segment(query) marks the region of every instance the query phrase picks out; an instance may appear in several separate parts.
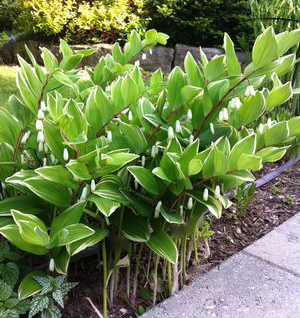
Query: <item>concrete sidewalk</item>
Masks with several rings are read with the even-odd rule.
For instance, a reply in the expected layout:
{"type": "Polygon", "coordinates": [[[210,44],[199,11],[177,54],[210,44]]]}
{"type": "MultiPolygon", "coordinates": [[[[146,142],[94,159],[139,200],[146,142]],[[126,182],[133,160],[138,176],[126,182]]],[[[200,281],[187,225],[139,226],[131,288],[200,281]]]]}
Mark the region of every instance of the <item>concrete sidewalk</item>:
{"type": "Polygon", "coordinates": [[[231,257],[219,266],[195,280],[190,286],[186,286],[174,296],[157,306],[153,309],[141,316],[141,318],[207,318],[211,317],[224,318],[300,318],[300,212],[298,214],[262,238],[239,253],[231,257]]]}

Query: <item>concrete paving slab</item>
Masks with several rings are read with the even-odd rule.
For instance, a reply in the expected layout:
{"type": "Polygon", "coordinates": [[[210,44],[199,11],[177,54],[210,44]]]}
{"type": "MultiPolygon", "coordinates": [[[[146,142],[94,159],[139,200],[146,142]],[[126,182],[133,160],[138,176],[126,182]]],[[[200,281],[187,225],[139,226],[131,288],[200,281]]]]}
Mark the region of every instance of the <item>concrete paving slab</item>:
{"type": "Polygon", "coordinates": [[[230,258],[203,276],[198,278],[189,286],[184,287],[179,293],[160,304],[140,317],[144,318],[207,318],[211,317],[222,318],[300,318],[300,277],[268,263],[255,257],[241,252],[230,258]]]}
{"type": "Polygon", "coordinates": [[[300,213],[299,213],[293,217],[282,224],[278,227],[254,243],[247,247],[244,251],[245,252],[277,265],[294,273],[300,276],[300,213]]]}

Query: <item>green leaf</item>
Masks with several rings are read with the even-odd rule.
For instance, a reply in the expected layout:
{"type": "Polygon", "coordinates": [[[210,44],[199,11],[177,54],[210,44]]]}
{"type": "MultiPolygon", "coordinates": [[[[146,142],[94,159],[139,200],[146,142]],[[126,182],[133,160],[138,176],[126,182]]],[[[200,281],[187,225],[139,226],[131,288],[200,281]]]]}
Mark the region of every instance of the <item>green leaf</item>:
{"type": "Polygon", "coordinates": [[[32,271],[23,278],[19,286],[18,291],[18,299],[23,300],[34,295],[39,292],[42,288],[41,285],[32,277],[45,277],[46,275],[44,272],[40,271],[32,271]]]}
{"type": "Polygon", "coordinates": [[[60,246],[64,246],[70,244],[79,240],[90,236],[94,234],[95,232],[94,230],[87,226],[83,224],[79,223],[75,223],[75,224],[68,225],[63,228],[51,236],[51,240],[48,248],[60,246]]]}
{"type": "Polygon", "coordinates": [[[91,176],[86,165],[78,160],[74,160],[72,159],[66,164],[66,168],[73,174],[73,178],[77,178],[83,180],[89,180],[93,178],[91,176]]]}
{"type": "Polygon", "coordinates": [[[224,190],[234,189],[243,184],[246,182],[253,182],[255,179],[253,175],[247,170],[242,170],[244,171],[238,171],[229,173],[219,178],[220,184],[221,182],[224,186],[224,190]]]}
{"type": "Polygon", "coordinates": [[[274,125],[270,128],[265,131],[264,136],[265,144],[267,147],[270,146],[282,143],[288,138],[289,134],[288,123],[286,122],[281,122],[274,125]]]}
{"type": "Polygon", "coordinates": [[[0,130],[0,142],[6,142],[12,146],[14,147],[17,141],[19,135],[21,131],[21,126],[17,119],[5,108],[1,107],[0,110],[0,123],[1,121],[0,130]]]}
{"type": "Polygon", "coordinates": [[[146,150],[147,146],[147,142],[145,136],[137,125],[130,124],[130,125],[125,123],[121,121],[120,124],[120,129],[121,131],[124,135],[131,150],[135,152],[136,153],[141,153],[146,150]]]}
{"type": "MultiPolygon", "coordinates": [[[[296,136],[300,135],[300,116],[296,117],[294,117],[289,120],[288,119],[289,136],[289,137],[296,136]]],[[[0,202],[0,206],[1,208],[1,204],[0,202]]]]}
{"type": "Polygon", "coordinates": [[[87,237],[67,245],[67,250],[70,256],[72,256],[84,250],[89,247],[93,246],[97,244],[101,241],[107,236],[108,236],[109,232],[107,229],[103,229],[95,228],[95,233],[90,236],[87,237]]]}
{"type": "Polygon", "coordinates": [[[200,71],[200,69],[192,54],[189,52],[188,52],[185,58],[184,63],[185,70],[188,77],[189,83],[190,85],[198,87],[204,87],[204,80],[200,71]]]}
{"type": "Polygon", "coordinates": [[[237,169],[238,164],[237,164],[239,159],[242,154],[254,155],[256,148],[256,136],[257,135],[253,134],[246,137],[235,144],[232,149],[230,153],[229,160],[229,170],[233,170],[237,169]]]}
{"type": "Polygon", "coordinates": [[[172,213],[168,213],[163,207],[161,207],[160,212],[163,217],[168,223],[175,224],[183,224],[184,222],[184,221],[183,217],[177,214],[172,213]]]}
{"type": "Polygon", "coordinates": [[[2,301],[2,302],[7,300],[11,295],[13,291],[11,286],[3,280],[0,279],[0,301],[2,301]]]}
{"type": "Polygon", "coordinates": [[[176,245],[169,235],[166,233],[162,231],[158,231],[153,233],[152,234],[150,240],[147,242],[147,246],[155,253],[162,257],[173,264],[176,264],[178,260],[178,253],[176,245]]]}
{"type": "Polygon", "coordinates": [[[28,318],[31,318],[37,314],[45,309],[47,309],[49,305],[49,299],[47,295],[42,295],[34,297],[31,303],[31,307],[30,311],[28,315],[28,318]]]}
{"type": "Polygon", "coordinates": [[[69,56],[73,55],[73,52],[71,48],[67,43],[65,40],[61,39],[60,40],[60,45],[59,47],[60,51],[62,54],[64,58],[69,56]]]}
{"type": "Polygon", "coordinates": [[[288,32],[286,31],[276,35],[277,42],[278,44],[278,55],[281,56],[285,53],[292,47],[298,44],[300,40],[300,29],[297,29],[290,32],[288,32]]]}
{"type": "Polygon", "coordinates": [[[275,107],[281,105],[286,102],[291,98],[293,94],[293,90],[291,84],[291,82],[287,82],[287,83],[281,86],[272,89],[268,98],[267,99],[267,104],[266,106],[269,111],[273,109],[275,107]]]}
{"type": "Polygon", "coordinates": [[[277,42],[275,36],[274,30],[272,27],[268,27],[262,34],[258,36],[255,42],[252,52],[252,56],[253,62],[255,67],[258,68],[262,67],[270,63],[276,58],[278,54],[277,49],[277,42]]]}
{"type": "Polygon", "coordinates": [[[225,75],[226,69],[225,60],[225,56],[223,55],[219,56],[216,56],[211,59],[208,63],[205,69],[205,73],[208,81],[211,82],[219,79],[223,76],[225,75]]]}
{"type": "Polygon", "coordinates": [[[267,147],[257,152],[255,155],[262,158],[262,163],[269,162],[275,162],[281,159],[285,154],[288,148],[289,147],[267,147]]]}
{"type": "Polygon", "coordinates": [[[92,202],[96,204],[97,207],[100,211],[102,213],[106,216],[108,217],[113,213],[121,206],[119,202],[113,201],[112,200],[101,197],[95,194],[93,194],[88,196],[87,200],[92,202]]]}
{"type": "Polygon", "coordinates": [[[41,255],[45,255],[48,253],[48,249],[47,249],[42,246],[34,245],[27,242],[21,237],[18,226],[14,224],[10,225],[7,225],[0,228],[0,233],[8,240],[19,249],[23,250],[32,254],[41,255]]]}
{"type": "Polygon", "coordinates": [[[66,71],[69,71],[77,67],[80,63],[83,57],[83,55],[81,54],[75,54],[75,55],[64,57],[60,64],[60,68],[66,71]]]}
{"type": "Polygon", "coordinates": [[[10,197],[3,199],[5,200],[0,201],[0,215],[3,216],[11,216],[11,210],[22,210],[24,214],[25,213],[32,214],[40,214],[40,213],[45,211],[46,207],[40,199],[34,195],[24,195],[22,196],[10,197]]]}
{"type": "Polygon", "coordinates": [[[155,195],[159,194],[162,188],[162,185],[151,171],[145,168],[138,166],[131,166],[126,169],[132,174],[135,179],[145,190],[151,194],[155,195]]]}
{"type": "Polygon", "coordinates": [[[124,102],[125,106],[129,106],[137,100],[138,96],[138,87],[136,83],[130,75],[127,75],[123,80],[121,86],[121,95],[124,102]]]}
{"type": "Polygon", "coordinates": [[[244,100],[242,105],[239,110],[239,115],[240,119],[237,126],[235,126],[238,130],[241,126],[245,126],[257,119],[262,115],[265,110],[265,100],[262,93],[260,92],[256,92],[255,96],[251,95],[245,100],[244,100]]]}
{"type": "Polygon", "coordinates": [[[249,169],[255,171],[260,170],[262,167],[262,161],[261,157],[247,154],[241,154],[240,158],[238,160],[237,165],[237,169],[240,170],[244,170],[249,169]]]}
{"type": "Polygon", "coordinates": [[[37,174],[43,178],[53,182],[58,183],[64,186],[73,189],[77,189],[79,186],[79,182],[75,181],[72,175],[64,166],[60,165],[55,165],[57,166],[48,166],[39,168],[35,170],[37,174]]]}
{"type": "Polygon", "coordinates": [[[168,93],[167,95],[167,99],[170,105],[170,109],[174,109],[182,103],[181,90],[186,84],[186,80],[183,72],[180,67],[176,66],[172,71],[169,76],[167,83],[167,89],[168,93]]]}
{"type": "Polygon", "coordinates": [[[41,56],[43,60],[45,66],[48,73],[52,73],[58,66],[58,62],[56,58],[53,53],[46,48],[40,48],[40,49],[42,52],[41,56]]]}
{"type": "Polygon", "coordinates": [[[55,182],[44,179],[40,177],[34,177],[26,180],[24,183],[32,192],[46,201],[53,204],[62,207],[66,207],[70,205],[71,199],[71,195],[68,189],[60,184],[55,182]]]}
{"type": "Polygon", "coordinates": [[[85,202],[79,202],[69,207],[55,218],[52,223],[51,225],[50,234],[52,238],[57,232],[66,227],[73,224],[79,223],[81,218],[84,211],[85,202]]]}
{"type": "Polygon", "coordinates": [[[122,227],[122,234],[127,238],[132,241],[137,242],[147,242],[150,238],[150,234],[149,227],[147,222],[144,218],[136,216],[135,215],[131,213],[127,213],[124,217],[122,227]]]}
{"type": "Polygon", "coordinates": [[[181,156],[179,161],[181,168],[181,169],[185,175],[188,175],[189,173],[189,167],[191,163],[192,160],[196,155],[198,151],[199,147],[199,139],[196,139],[194,142],[187,146],[181,156]]]}
{"type": "Polygon", "coordinates": [[[234,45],[230,37],[227,33],[225,33],[224,38],[224,48],[226,55],[226,61],[227,65],[228,73],[230,76],[240,76],[241,74],[241,67],[239,62],[236,56],[234,45]]]}
{"type": "Polygon", "coordinates": [[[10,285],[10,286],[14,287],[17,282],[19,278],[19,270],[18,266],[14,263],[13,262],[9,262],[5,264],[2,265],[4,265],[1,269],[1,275],[4,281],[10,285]]]}
{"type": "MultiPolygon", "coordinates": [[[[228,160],[224,153],[219,150],[216,146],[213,146],[209,152],[203,163],[202,171],[203,177],[204,178],[211,178],[209,177],[224,175],[228,170],[228,160]]],[[[198,159],[202,161],[199,157],[198,159]]]]}
{"type": "Polygon", "coordinates": [[[67,252],[65,248],[63,248],[58,255],[54,258],[55,262],[55,270],[59,273],[63,275],[67,275],[68,271],[68,268],[70,260],[70,256],[68,252],[67,252]]]}

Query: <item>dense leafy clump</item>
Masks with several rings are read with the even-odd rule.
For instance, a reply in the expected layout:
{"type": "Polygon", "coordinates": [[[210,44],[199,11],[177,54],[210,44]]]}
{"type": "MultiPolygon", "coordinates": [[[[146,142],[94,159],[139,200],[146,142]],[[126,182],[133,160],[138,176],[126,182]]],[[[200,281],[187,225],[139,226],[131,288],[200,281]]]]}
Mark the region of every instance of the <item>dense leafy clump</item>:
{"type": "MultiPolygon", "coordinates": [[[[15,246],[29,253],[49,256],[49,270],[66,275],[72,255],[101,242],[102,252],[104,317],[107,315],[107,297],[112,305],[117,291],[120,268],[127,267],[126,291],[128,300],[134,303],[137,291],[141,257],[145,249],[150,250],[147,280],[152,267],[153,305],[156,301],[158,288],[172,295],[186,279],[186,264],[193,249],[197,260],[197,243],[213,234],[205,221],[207,212],[211,217],[220,218],[223,210],[232,204],[224,193],[254,179],[251,171],[260,170],[265,162],[273,162],[283,157],[290,144],[300,133],[300,116],[279,122],[270,118],[255,129],[249,128],[252,122],[293,98],[293,91],[290,81],[282,82],[282,77],[294,68],[295,54],[284,54],[300,41],[300,29],[275,35],[273,28],[268,28],[257,38],[252,53],[252,62],[243,70],[236,57],[233,43],[228,35],[224,36],[225,55],[216,56],[209,62],[200,48],[200,60],[196,61],[189,52],[186,56],[183,69],[175,67],[167,77],[159,69],[148,78],[144,78],[138,60],[134,65],[130,63],[143,51],[141,58],[145,59],[157,43],[166,44],[168,36],[150,29],[143,38],[133,31],[123,49],[116,42],[111,53],[102,58],[94,69],[88,68],[83,72],[77,68],[84,57],[93,54],[93,50],[74,51],[61,39],[60,48],[63,58],[60,62],[48,49],[41,48],[44,68],[37,64],[32,54],[28,51],[32,66],[19,57],[20,69],[17,75],[17,84],[22,98],[10,97],[8,109],[0,108],[0,179],[1,183],[0,220],[0,233],[15,246]],[[130,278],[132,258],[136,263],[132,281],[130,278]],[[163,280],[158,279],[159,266],[162,266],[163,280]]],[[[41,287],[33,284],[36,273],[31,273],[21,282],[18,296],[23,299],[35,294],[41,287]]]]}

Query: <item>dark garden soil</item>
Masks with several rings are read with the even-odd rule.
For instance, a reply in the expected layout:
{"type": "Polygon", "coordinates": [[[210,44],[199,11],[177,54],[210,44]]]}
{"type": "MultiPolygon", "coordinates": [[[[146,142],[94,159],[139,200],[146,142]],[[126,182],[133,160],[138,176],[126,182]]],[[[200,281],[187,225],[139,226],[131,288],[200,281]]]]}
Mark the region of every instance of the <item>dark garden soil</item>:
{"type": "MultiPolygon", "coordinates": [[[[199,246],[199,250],[200,262],[199,266],[193,266],[192,259],[188,274],[189,274],[189,283],[196,277],[202,274],[252,243],[300,211],[300,163],[298,163],[271,182],[256,190],[252,201],[245,211],[240,211],[234,207],[224,212],[221,220],[212,220],[212,230],[216,233],[209,239],[210,255],[211,256],[207,257],[208,250],[203,246],[199,246]]],[[[97,267],[97,257],[95,255],[72,265],[69,281],[79,281],[80,285],[71,292],[66,302],[66,308],[63,313],[63,318],[93,318],[100,317],[95,311],[87,298],[102,312],[100,305],[102,303],[101,282],[101,272],[97,267]]],[[[116,303],[110,313],[109,318],[130,317],[135,317],[136,311],[128,305],[124,298],[125,273],[126,269],[123,269],[120,274],[121,282],[116,303]]],[[[257,178],[279,167],[283,162],[266,165],[263,171],[255,174],[257,178]]],[[[146,301],[141,298],[145,296],[147,289],[143,289],[143,294],[136,303],[136,308],[140,305],[146,308],[151,304],[150,300],[146,301]]],[[[141,266],[146,266],[147,255],[144,258],[145,264],[141,266]]],[[[164,300],[162,296],[160,300],[164,300]]]]}

